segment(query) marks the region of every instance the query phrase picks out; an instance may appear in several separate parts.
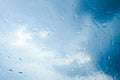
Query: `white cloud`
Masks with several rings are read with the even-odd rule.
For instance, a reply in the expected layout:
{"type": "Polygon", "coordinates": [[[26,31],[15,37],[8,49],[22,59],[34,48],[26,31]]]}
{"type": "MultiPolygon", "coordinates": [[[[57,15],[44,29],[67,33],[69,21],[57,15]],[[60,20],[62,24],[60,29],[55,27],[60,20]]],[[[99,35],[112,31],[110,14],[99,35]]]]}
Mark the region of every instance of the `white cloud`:
{"type": "Polygon", "coordinates": [[[20,46],[18,47],[25,46],[28,42],[27,41],[32,39],[32,35],[31,34],[26,32],[26,28],[24,26],[23,28],[19,28],[14,32],[11,34],[13,35],[11,39],[11,44],[14,46],[20,46]]]}
{"type": "Polygon", "coordinates": [[[91,62],[91,57],[85,53],[81,53],[83,52],[75,54],[70,54],[66,57],[68,58],[56,58],[55,63],[55,64],[60,65],[68,65],[75,61],[80,65],[83,65],[87,63],[91,62]]]}
{"type": "Polygon", "coordinates": [[[73,80],[112,80],[114,79],[110,76],[105,74],[106,73],[100,72],[95,72],[94,74],[86,76],[75,76],[77,77],[73,80]]]}
{"type": "Polygon", "coordinates": [[[38,34],[41,38],[45,39],[46,38],[50,35],[50,31],[48,30],[42,30],[38,32],[38,34]]]}
{"type": "MultiPolygon", "coordinates": [[[[91,62],[91,56],[84,52],[69,54],[66,58],[56,57],[57,56],[55,51],[46,49],[47,48],[43,49],[44,48],[37,45],[32,44],[34,43],[30,43],[29,46],[26,46],[26,51],[30,51],[32,53],[25,52],[23,59],[25,61],[22,63],[22,67],[18,65],[20,65],[21,64],[15,65],[15,68],[19,67],[21,67],[17,69],[21,69],[25,71],[26,73],[23,74],[27,75],[32,77],[29,77],[26,79],[35,78],[37,77],[38,79],[49,80],[47,79],[54,80],[96,80],[94,79],[99,80],[114,80],[111,77],[105,74],[101,73],[96,73],[92,75],[83,76],[75,77],[72,78],[66,75],[64,75],[56,71],[51,68],[52,67],[55,65],[61,66],[62,65],[68,65],[72,63],[74,61],[76,61],[78,64],[83,65],[88,63],[91,62]],[[34,73],[36,74],[33,74],[34,73]],[[47,76],[49,77],[46,77],[47,76]]],[[[26,28],[21,28],[16,30],[14,35],[12,39],[13,43],[12,45],[17,46],[23,46],[27,44],[29,42],[27,41],[32,39],[32,35],[30,33],[26,32],[26,28]]]]}

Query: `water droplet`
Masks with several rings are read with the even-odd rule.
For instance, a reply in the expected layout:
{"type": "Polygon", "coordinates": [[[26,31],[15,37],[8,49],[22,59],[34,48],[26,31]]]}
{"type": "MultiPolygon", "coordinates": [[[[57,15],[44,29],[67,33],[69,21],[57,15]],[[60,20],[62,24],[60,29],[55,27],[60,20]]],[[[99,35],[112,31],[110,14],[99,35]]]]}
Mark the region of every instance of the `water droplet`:
{"type": "Polygon", "coordinates": [[[22,74],[24,72],[19,72],[17,73],[22,74]]]}
{"type": "Polygon", "coordinates": [[[10,69],[8,70],[11,72],[14,70],[10,69]]]}
{"type": "Polygon", "coordinates": [[[78,15],[73,15],[74,18],[78,18],[78,15]]]}
{"type": "Polygon", "coordinates": [[[60,16],[57,18],[61,21],[64,21],[64,18],[60,16]]]}
{"type": "Polygon", "coordinates": [[[8,58],[11,58],[9,55],[8,58]]]}
{"type": "Polygon", "coordinates": [[[101,25],[103,26],[101,27],[106,28],[108,24],[106,23],[105,23],[101,25]]]}
{"type": "Polygon", "coordinates": [[[111,58],[109,55],[108,57],[109,61],[111,58]]]}
{"type": "Polygon", "coordinates": [[[22,61],[22,58],[19,58],[20,61],[22,61]]]}

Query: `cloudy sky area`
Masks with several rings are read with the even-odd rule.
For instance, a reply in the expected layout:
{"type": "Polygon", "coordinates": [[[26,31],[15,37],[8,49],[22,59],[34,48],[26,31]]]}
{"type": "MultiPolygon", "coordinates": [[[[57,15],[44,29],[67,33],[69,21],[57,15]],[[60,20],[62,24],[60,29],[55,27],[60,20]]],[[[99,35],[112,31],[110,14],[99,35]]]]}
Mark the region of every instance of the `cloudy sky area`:
{"type": "MultiPolygon", "coordinates": [[[[119,33],[120,33],[119,26],[120,17],[119,12],[115,12],[113,16],[109,20],[108,16],[102,21],[103,17],[98,19],[99,16],[93,14],[95,13],[97,14],[98,12],[88,12],[88,10],[81,5],[83,0],[27,0],[0,0],[0,80],[114,80],[113,77],[101,68],[102,61],[100,60],[105,59],[108,63],[112,53],[110,53],[110,56],[106,53],[111,52],[111,47],[114,43],[118,41],[119,33]],[[105,56],[103,59],[103,54],[105,56]]],[[[109,72],[109,65],[105,65],[109,72]]],[[[114,67],[112,67],[113,72],[120,72],[118,71],[114,71],[114,67]]]]}

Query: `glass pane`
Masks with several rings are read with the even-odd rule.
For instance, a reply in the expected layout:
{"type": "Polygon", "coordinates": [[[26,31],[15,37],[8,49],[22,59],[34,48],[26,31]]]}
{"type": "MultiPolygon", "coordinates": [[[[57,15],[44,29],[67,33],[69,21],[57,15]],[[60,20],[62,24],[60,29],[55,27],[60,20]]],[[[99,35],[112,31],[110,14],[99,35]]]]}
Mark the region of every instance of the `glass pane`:
{"type": "Polygon", "coordinates": [[[0,0],[0,80],[120,80],[120,22],[120,0],[0,0]]]}

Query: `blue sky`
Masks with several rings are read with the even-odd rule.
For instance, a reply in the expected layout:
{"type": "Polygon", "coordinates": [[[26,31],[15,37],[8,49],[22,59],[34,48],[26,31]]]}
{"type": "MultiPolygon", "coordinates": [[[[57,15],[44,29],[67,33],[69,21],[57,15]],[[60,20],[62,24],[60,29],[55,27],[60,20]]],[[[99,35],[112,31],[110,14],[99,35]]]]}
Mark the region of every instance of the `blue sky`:
{"type": "MultiPolygon", "coordinates": [[[[90,8],[92,12],[88,12],[88,10],[83,7],[81,7],[82,1],[78,0],[22,0],[0,0],[0,80],[95,80],[93,79],[100,80],[114,80],[111,75],[115,75],[113,74],[108,74],[106,68],[103,67],[108,67],[108,72],[111,73],[111,69],[116,74],[120,72],[113,69],[120,67],[118,66],[114,66],[108,65],[110,60],[112,64],[119,64],[119,62],[115,63],[113,58],[111,54],[113,53],[115,49],[120,48],[114,44],[119,41],[119,36],[120,32],[119,27],[120,23],[119,22],[120,18],[119,17],[119,12],[111,13],[114,14],[111,18],[105,17],[106,19],[102,21],[100,20],[105,18],[99,18],[99,16],[92,14],[96,14],[99,12],[95,12],[90,8]],[[112,45],[116,46],[118,48],[111,48],[112,45]],[[103,63],[106,66],[102,66],[103,63]],[[112,53],[112,49],[114,49],[113,51],[112,53]]],[[[105,15],[111,15],[110,13],[105,15]]],[[[118,55],[120,53],[115,53],[118,55]]],[[[91,4],[93,3],[88,3],[91,4]]]]}

